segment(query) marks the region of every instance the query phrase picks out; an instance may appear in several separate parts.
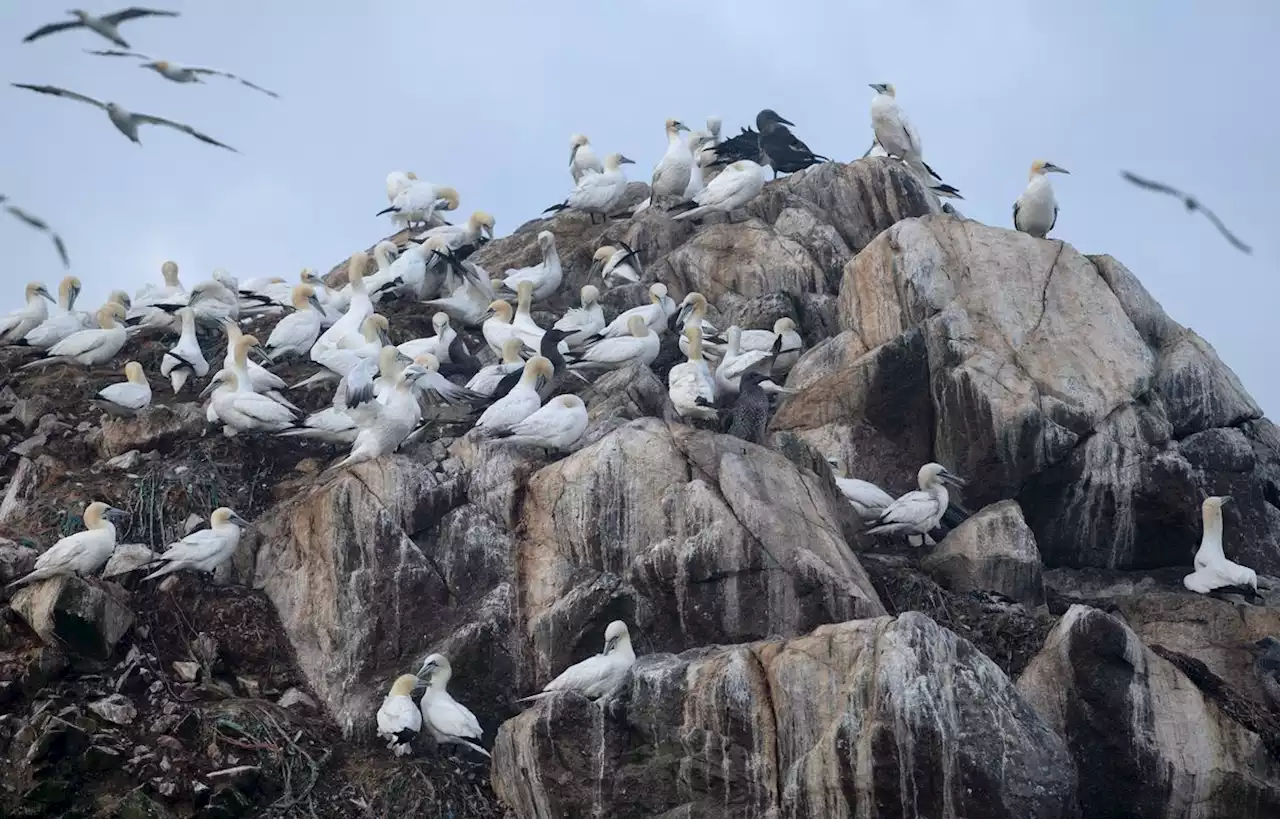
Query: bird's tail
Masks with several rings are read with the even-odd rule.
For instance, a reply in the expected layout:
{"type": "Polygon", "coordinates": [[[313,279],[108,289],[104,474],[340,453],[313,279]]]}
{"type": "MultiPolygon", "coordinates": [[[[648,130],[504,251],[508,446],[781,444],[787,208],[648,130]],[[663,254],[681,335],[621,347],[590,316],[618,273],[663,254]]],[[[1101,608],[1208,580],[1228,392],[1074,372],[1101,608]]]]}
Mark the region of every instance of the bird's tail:
{"type": "Polygon", "coordinates": [[[29,584],[53,576],[53,573],[46,569],[40,569],[31,572],[24,576],[7,584],[4,588],[12,588],[29,584]]]}
{"type": "Polygon", "coordinates": [[[375,216],[378,216],[394,212],[398,212],[398,208],[391,206],[376,213],[375,216]]]}
{"type": "MultiPolygon", "coordinates": [[[[149,580],[166,575],[177,570],[178,564],[170,562],[166,562],[166,564],[157,570],[147,575],[142,578],[143,581],[149,580]]],[[[161,556],[160,561],[164,560],[163,556],[161,556]]]]}
{"type": "Polygon", "coordinates": [[[306,415],[303,410],[290,402],[277,390],[271,390],[265,394],[297,415],[306,415]]]}
{"type": "Polygon", "coordinates": [[[292,390],[319,385],[331,380],[337,380],[329,370],[323,370],[310,376],[295,384],[288,386],[288,390],[292,390]]]}
{"type": "Polygon", "coordinates": [[[554,695],[557,691],[543,691],[517,700],[516,703],[525,703],[534,702],[554,695]]]}
{"type": "Polygon", "coordinates": [[[457,742],[467,746],[488,758],[492,759],[490,752],[485,749],[481,746],[477,744],[467,740],[459,738],[457,742]]]}
{"type": "Polygon", "coordinates": [[[569,208],[567,201],[549,207],[541,213],[557,213],[569,208]]]}
{"type": "Polygon", "coordinates": [[[940,197],[958,199],[963,200],[964,198],[960,193],[958,189],[948,184],[943,183],[931,186],[931,190],[940,197]]]}
{"type": "Polygon", "coordinates": [[[19,370],[27,370],[37,368],[44,368],[55,364],[64,363],[72,363],[74,359],[67,356],[52,356],[28,363],[20,367],[19,370]]]}
{"type": "Polygon", "coordinates": [[[676,214],[673,218],[675,220],[681,220],[699,218],[706,212],[705,206],[700,206],[684,212],[676,214]]]}

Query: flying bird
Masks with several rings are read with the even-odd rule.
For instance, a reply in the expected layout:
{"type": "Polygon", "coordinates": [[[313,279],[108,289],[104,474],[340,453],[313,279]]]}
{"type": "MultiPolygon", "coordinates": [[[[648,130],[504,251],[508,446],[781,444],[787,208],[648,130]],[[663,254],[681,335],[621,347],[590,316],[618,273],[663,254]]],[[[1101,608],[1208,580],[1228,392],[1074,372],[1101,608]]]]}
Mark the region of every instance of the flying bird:
{"type": "Polygon", "coordinates": [[[72,10],[68,13],[74,16],[75,20],[45,25],[26,36],[22,42],[30,42],[48,35],[75,28],[87,28],[123,48],[130,48],[129,44],[120,36],[118,25],[124,21],[150,16],[159,16],[174,17],[179,16],[179,12],[131,7],[116,12],[96,17],[83,10],[72,10]]]}
{"type": "Polygon", "coordinates": [[[69,258],[63,241],[59,235],[50,228],[46,222],[28,213],[15,205],[7,204],[9,198],[5,195],[0,194],[0,203],[8,213],[33,228],[45,233],[50,236],[63,263],[64,267],[69,267],[69,258]]]}
{"type": "Polygon", "coordinates": [[[145,54],[130,51],[108,50],[86,50],[86,53],[98,56],[125,57],[133,57],[144,61],[140,67],[151,69],[164,78],[177,83],[203,83],[202,76],[218,76],[234,80],[248,87],[266,94],[274,98],[279,98],[279,94],[257,85],[235,74],[208,68],[181,65],[165,60],[157,60],[145,54]]]}
{"type": "Polygon", "coordinates": [[[1128,171],[1121,171],[1122,176],[1128,181],[1140,187],[1150,190],[1171,195],[1181,199],[1189,212],[1200,211],[1209,219],[1230,243],[1245,254],[1251,254],[1251,248],[1231,233],[1220,219],[1210,210],[1204,206],[1195,198],[1170,186],[1140,177],[1128,171]]]}
{"type": "Polygon", "coordinates": [[[44,86],[14,83],[14,86],[40,93],[63,97],[87,103],[104,110],[117,129],[136,144],[141,144],[138,135],[138,126],[144,124],[160,125],[184,132],[203,142],[235,152],[235,149],[204,134],[187,125],[162,118],[149,115],[131,112],[116,103],[104,103],[93,98],[53,86],[44,86]]]}

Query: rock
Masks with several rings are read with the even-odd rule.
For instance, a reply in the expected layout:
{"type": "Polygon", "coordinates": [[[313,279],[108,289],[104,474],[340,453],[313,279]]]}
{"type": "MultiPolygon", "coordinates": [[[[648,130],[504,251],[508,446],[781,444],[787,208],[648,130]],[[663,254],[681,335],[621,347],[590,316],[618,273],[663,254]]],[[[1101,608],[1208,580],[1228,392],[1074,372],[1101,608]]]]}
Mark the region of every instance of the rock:
{"type": "Polygon", "coordinates": [[[64,758],[77,756],[90,744],[89,734],[73,723],[57,717],[51,717],[43,726],[26,752],[25,761],[29,764],[44,762],[56,762],[64,758]]]}
{"type": "Polygon", "coordinates": [[[31,430],[41,418],[53,408],[53,402],[44,395],[34,395],[29,397],[18,399],[13,405],[11,412],[13,418],[26,430],[31,430]]]}
{"type": "Polygon", "coordinates": [[[547,700],[502,725],[495,743],[492,774],[495,791],[518,816],[703,817],[765,816],[812,817],[854,816],[858,806],[877,805],[877,816],[1075,817],[1076,775],[1065,743],[1029,708],[1000,669],[966,642],[919,613],[822,626],[809,636],[788,640],[699,649],[676,656],[656,654],[641,657],[631,674],[618,720],[573,693],[547,700]]]}
{"type": "Polygon", "coordinates": [[[981,590],[998,592],[1032,607],[1044,603],[1044,588],[1041,562],[1033,534],[1027,526],[1017,501],[1000,501],[981,510],[950,532],[934,551],[921,560],[921,564],[942,586],[957,592],[981,590]]]}
{"type": "Polygon", "coordinates": [[[37,461],[25,457],[19,459],[17,467],[9,480],[4,498],[0,503],[0,524],[11,523],[21,519],[44,478],[45,470],[39,466],[37,461]]]}
{"type": "Polygon", "coordinates": [[[205,776],[213,785],[226,784],[243,791],[250,789],[257,781],[261,773],[260,767],[255,765],[241,765],[233,767],[209,772],[205,776]]]}
{"type": "Polygon", "coordinates": [[[116,645],[133,624],[134,616],[129,607],[116,596],[119,590],[109,584],[94,584],[73,576],[59,576],[23,587],[11,599],[10,606],[47,644],[64,646],[72,652],[102,659],[110,657],[116,645]]]}
{"type": "Polygon", "coordinates": [[[141,462],[141,454],[138,450],[134,449],[112,458],[105,463],[108,468],[127,471],[134,468],[141,462]]]}
{"type": "Polygon", "coordinates": [[[131,450],[152,450],[169,451],[175,443],[199,437],[206,424],[204,412],[198,404],[193,403],[153,404],[134,418],[104,418],[101,437],[98,443],[99,450],[104,457],[110,458],[121,455],[131,450]]]}
{"type": "Polygon", "coordinates": [[[36,549],[0,537],[0,586],[25,575],[32,570],[39,553],[36,549]]]}
{"type": "Polygon", "coordinates": [[[37,433],[10,448],[10,454],[18,456],[22,458],[33,458],[42,453],[48,442],[48,435],[41,433],[37,433]]]}
{"type": "Polygon", "coordinates": [[[127,795],[116,809],[118,819],[168,819],[171,815],[167,810],[140,791],[134,790],[127,795]]]}
{"type": "Polygon", "coordinates": [[[119,751],[111,747],[100,745],[93,745],[86,750],[81,760],[82,767],[89,771],[108,771],[118,769],[123,764],[123,758],[119,751]]]}
{"type": "Polygon", "coordinates": [[[103,570],[102,577],[108,579],[120,576],[143,568],[156,561],[158,555],[143,544],[118,544],[103,570]]]}
{"type": "Polygon", "coordinates": [[[183,682],[194,682],[199,678],[201,667],[198,662],[184,661],[174,661],[172,665],[178,679],[183,682]]]}
{"type": "Polygon", "coordinates": [[[1171,663],[1153,653],[1121,620],[1087,606],[1071,606],[1018,681],[1018,690],[1052,728],[1065,738],[1079,770],[1079,802],[1083,816],[1230,816],[1236,819],[1272,817],[1280,810],[1280,763],[1268,753],[1261,738],[1225,714],[1171,663]]]}
{"type": "Polygon", "coordinates": [[[255,677],[236,675],[236,682],[245,696],[252,699],[258,699],[261,695],[261,684],[255,677]]]}
{"type": "Polygon", "coordinates": [[[309,711],[315,711],[317,707],[315,702],[312,698],[302,691],[296,688],[290,688],[281,695],[276,704],[283,708],[298,708],[309,711]]]}
{"type": "Polygon", "coordinates": [[[51,778],[40,781],[23,795],[23,803],[30,805],[45,805],[52,809],[63,805],[72,800],[72,790],[69,782],[61,778],[51,778]]]}
{"type": "Polygon", "coordinates": [[[119,725],[129,725],[137,718],[137,709],[129,699],[119,694],[114,694],[103,699],[90,703],[88,707],[90,711],[109,722],[119,725]]]}

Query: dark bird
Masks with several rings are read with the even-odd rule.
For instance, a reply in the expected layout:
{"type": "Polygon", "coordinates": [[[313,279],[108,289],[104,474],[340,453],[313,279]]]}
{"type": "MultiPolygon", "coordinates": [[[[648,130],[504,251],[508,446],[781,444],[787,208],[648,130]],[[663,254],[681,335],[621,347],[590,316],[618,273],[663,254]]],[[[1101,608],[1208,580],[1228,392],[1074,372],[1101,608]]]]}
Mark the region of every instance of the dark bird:
{"type": "Polygon", "coordinates": [[[740,160],[746,160],[761,162],[761,154],[759,140],[759,133],[753,129],[743,127],[739,135],[735,136],[720,143],[715,147],[716,159],[711,163],[711,167],[719,167],[726,166],[740,160]]]}
{"type": "Polygon", "coordinates": [[[774,169],[774,179],[780,173],[792,173],[829,159],[815,154],[785,126],[795,125],[779,115],[771,109],[765,109],[758,114],[756,124],[759,131],[759,150],[764,161],[760,164],[768,164],[774,169]]]}
{"type": "Polygon", "coordinates": [[[195,130],[190,126],[154,116],[131,112],[116,103],[104,103],[93,98],[53,86],[44,86],[13,83],[14,86],[44,94],[62,97],[91,104],[105,111],[116,128],[133,142],[140,145],[138,134],[138,126],[142,124],[160,125],[184,132],[203,142],[235,152],[235,149],[195,130]]]}
{"type": "Polygon", "coordinates": [[[255,84],[237,75],[214,69],[181,65],[165,60],[157,60],[139,52],[111,50],[86,50],[87,53],[98,56],[129,57],[140,59],[144,61],[139,67],[150,69],[166,79],[178,83],[203,83],[203,76],[217,76],[234,80],[245,86],[266,94],[274,98],[279,98],[278,94],[255,84]]]}
{"type": "Polygon", "coordinates": [[[765,374],[757,372],[749,372],[741,377],[738,395],[730,411],[731,419],[728,434],[759,445],[766,445],[765,439],[770,407],[768,396],[760,385],[768,378],[765,374]]]}
{"type": "Polygon", "coordinates": [[[1157,192],[1167,194],[1182,200],[1186,208],[1190,212],[1200,211],[1208,218],[1230,243],[1245,254],[1251,254],[1251,248],[1233,235],[1216,215],[1193,197],[1170,186],[1140,177],[1128,171],[1121,171],[1122,176],[1128,181],[1140,187],[1157,192]]]}
{"type": "Polygon", "coordinates": [[[71,21],[45,25],[26,36],[22,42],[30,42],[57,32],[77,28],[87,28],[123,48],[130,48],[129,44],[121,37],[118,28],[119,24],[129,20],[150,16],[177,17],[179,12],[131,7],[116,12],[96,17],[83,10],[72,10],[68,13],[77,18],[71,21]]]}
{"type": "Polygon", "coordinates": [[[1280,711],[1280,640],[1268,635],[1250,646],[1255,656],[1254,667],[1272,710],[1280,711]]]}
{"type": "Polygon", "coordinates": [[[8,213],[33,228],[50,236],[61,259],[64,267],[69,267],[69,258],[63,241],[60,236],[49,227],[47,223],[16,206],[8,204],[8,196],[0,194],[0,203],[8,213]]]}

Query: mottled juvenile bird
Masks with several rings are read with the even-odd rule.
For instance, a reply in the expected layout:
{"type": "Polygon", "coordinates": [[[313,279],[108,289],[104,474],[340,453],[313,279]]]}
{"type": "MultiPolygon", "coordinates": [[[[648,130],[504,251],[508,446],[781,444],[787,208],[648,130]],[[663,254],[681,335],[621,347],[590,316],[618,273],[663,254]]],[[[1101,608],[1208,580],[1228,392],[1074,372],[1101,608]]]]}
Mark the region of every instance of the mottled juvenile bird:
{"type": "Polygon", "coordinates": [[[769,417],[769,398],[760,384],[767,379],[767,375],[757,372],[749,372],[741,377],[738,395],[732,407],[729,434],[759,445],[765,445],[765,439],[769,417]]]}

